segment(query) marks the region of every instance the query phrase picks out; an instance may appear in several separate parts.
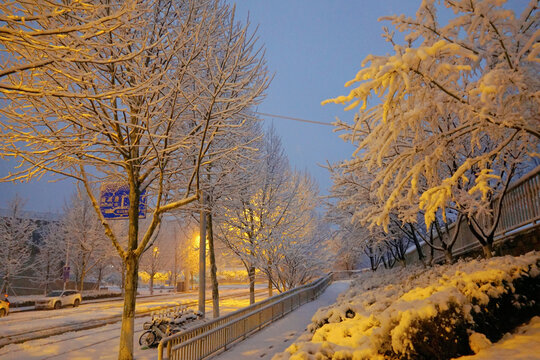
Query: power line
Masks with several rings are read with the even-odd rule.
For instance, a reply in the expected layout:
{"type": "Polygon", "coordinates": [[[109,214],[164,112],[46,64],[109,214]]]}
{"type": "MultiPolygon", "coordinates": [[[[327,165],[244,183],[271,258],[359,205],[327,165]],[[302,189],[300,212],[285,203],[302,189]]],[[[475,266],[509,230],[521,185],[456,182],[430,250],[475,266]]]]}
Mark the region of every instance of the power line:
{"type": "Polygon", "coordinates": [[[277,118],[302,122],[329,126],[334,126],[334,125],[330,123],[322,122],[311,120],[304,119],[291,117],[287,116],[272,114],[266,113],[256,112],[254,113],[263,116],[277,118]]]}

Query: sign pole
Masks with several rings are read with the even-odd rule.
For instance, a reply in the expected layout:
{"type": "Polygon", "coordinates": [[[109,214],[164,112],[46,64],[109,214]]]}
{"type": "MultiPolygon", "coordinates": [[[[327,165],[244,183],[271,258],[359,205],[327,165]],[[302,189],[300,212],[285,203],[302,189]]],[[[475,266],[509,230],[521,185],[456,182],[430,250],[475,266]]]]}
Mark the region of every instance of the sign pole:
{"type": "Polygon", "coordinates": [[[206,214],[204,208],[204,195],[202,190],[200,190],[200,203],[201,207],[200,214],[200,223],[199,264],[199,298],[198,302],[199,306],[199,310],[204,316],[205,312],[205,295],[206,281],[205,277],[206,243],[206,214]]]}
{"type": "Polygon", "coordinates": [[[69,281],[69,274],[70,270],[69,261],[69,247],[70,243],[69,239],[67,239],[66,244],[66,253],[65,264],[63,270],[63,290],[65,291],[66,289],[67,281],[69,281]]]}

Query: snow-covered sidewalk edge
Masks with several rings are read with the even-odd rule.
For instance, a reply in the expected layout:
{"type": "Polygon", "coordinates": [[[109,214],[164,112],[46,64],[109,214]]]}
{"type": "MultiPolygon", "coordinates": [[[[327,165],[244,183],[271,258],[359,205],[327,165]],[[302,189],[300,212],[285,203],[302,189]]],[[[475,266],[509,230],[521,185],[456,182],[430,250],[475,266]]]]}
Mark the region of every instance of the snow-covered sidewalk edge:
{"type": "Polygon", "coordinates": [[[434,266],[433,268],[411,267],[381,271],[360,276],[346,293],[341,296],[336,304],[319,310],[310,326],[311,336],[294,344],[284,353],[277,355],[276,359],[332,358],[376,360],[396,357],[446,359],[462,355],[473,354],[471,338],[480,333],[495,341],[514,327],[525,322],[540,311],[538,292],[540,284],[540,252],[532,252],[518,257],[507,256],[483,260],[461,261],[453,265],[434,266]]]}
{"type": "Polygon", "coordinates": [[[350,281],[337,281],[330,284],[318,298],[301,306],[290,313],[259,331],[250,335],[247,339],[234,344],[224,352],[219,353],[212,358],[212,360],[232,360],[271,359],[274,354],[284,351],[292,341],[305,334],[307,326],[311,321],[313,314],[320,308],[335,303],[337,297],[349,287],[350,281]]]}

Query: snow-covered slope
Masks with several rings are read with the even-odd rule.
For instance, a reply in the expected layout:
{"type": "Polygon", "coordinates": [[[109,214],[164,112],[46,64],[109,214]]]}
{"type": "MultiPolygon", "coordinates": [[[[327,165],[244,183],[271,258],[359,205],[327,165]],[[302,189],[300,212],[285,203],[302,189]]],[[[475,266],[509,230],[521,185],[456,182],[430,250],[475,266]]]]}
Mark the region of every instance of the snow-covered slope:
{"type": "Polygon", "coordinates": [[[314,316],[309,329],[311,333],[288,348],[286,352],[276,355],[275,359],[393,359],[446,359],[472,354],[490,342],[495,342],[517,325],[526,321],[539,312],[540,270],[540,252],[534,252],[518,257],[507,256],[484,260],[461,261],[451,266],[445,265],[426,269],[419,267],[409,267],[363,274],[356,280],[348,291],[340,296],[336,304],[320,309],[314,316]]]}

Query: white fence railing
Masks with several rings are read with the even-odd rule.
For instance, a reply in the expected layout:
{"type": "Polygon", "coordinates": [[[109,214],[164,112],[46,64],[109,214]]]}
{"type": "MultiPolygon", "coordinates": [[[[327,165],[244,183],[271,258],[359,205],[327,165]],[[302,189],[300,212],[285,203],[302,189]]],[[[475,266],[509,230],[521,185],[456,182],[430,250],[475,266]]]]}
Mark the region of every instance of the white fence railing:
{"type": "Polygon", "coordinates": [[[332,280],[332,276],[328,275],[310,284],[293,289],[211,321],[198,326],[162,339],[158,347],[158,359],[181,360],[199,360],[209,356],[256,331],[287,314],[301,305],[313,300],[321,294],[332,280]]]}

